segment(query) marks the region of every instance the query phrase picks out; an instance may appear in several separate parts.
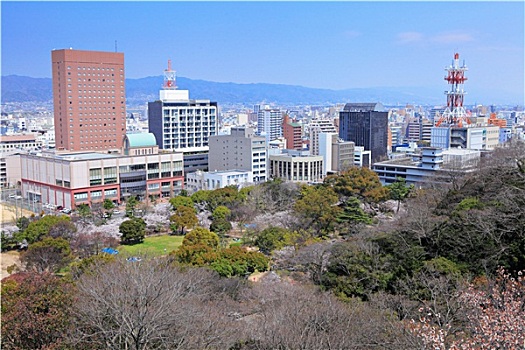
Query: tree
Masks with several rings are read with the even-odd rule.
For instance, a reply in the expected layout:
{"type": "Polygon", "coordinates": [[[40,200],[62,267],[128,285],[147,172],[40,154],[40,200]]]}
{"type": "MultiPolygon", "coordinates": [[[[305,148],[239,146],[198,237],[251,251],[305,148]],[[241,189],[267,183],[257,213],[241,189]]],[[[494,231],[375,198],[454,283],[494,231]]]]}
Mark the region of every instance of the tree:
{"type": "Polygon", "coordinates": [[[214,219],[211,224],[210,226],[210,230],[216,233],[220,236],[222,236],[232,229],[232,227],[231,222],[225,219],[221,218],[217,219],[214,219]]]}
{"type": "Polygon", "coordinates": [[[136,197],[134,196],[130,196],[126,201],[126,216],[129,217],[133,217],[135,208],[138,204],[139,203],[136,197]]]}
{"type": "Polygon", "coordinates": [[[353,167],[336,175],[330,175],[325,178],[324,183],[332,187],[334,191],[338,194],[341,200],[344,201],[349,197],[356,197],[365,201],[366,202],[376,203],[385,200],[388,196],[388,189],[382,186],[378,176],[375,172],[365,167],[353,167]]]}
{"type": "Polygon", "coordinates": [[[77,212],[79,216],[80,220],[83,225],[87,225],[92,217],[92,212],[90,206],[84,203],[77,206],[77,212]]]}
{"type": "Polygon", "coordinates": [[[297,216],[303,220],[305,227],[312,227],[319,236],[327,233],[331,230],[332,226],[341,210],[337,205],[338,198],[330,186],[308,186],[304,185],[301,190],[301,196],[295,203],[293,209],[297,216]]]}
{"type": "Polygon", "coordinates": [[[201,227],[197,227],[187,234],[184,238],[182,245],[185,246],[190,246],[195,245],[202,244],[211,248],[214,249],[218,248],[219,242],[219,237],[214,233],[207,229],[201,227]]]}
{"type": "Polygon", "coordinates": [[[337,217],[337,222],[343,224],[342,233],[347,233],[352,234],[357,233],[357,228],[361,225],[368,225],[372,223],[372,219],[365,212],[361,207],[361,202],[355,197],[349,197],[342,205],[342,210],[337,217]]]}
{"type": "Polygon", "coordinates": [[[40,274],[32,272],[25,272],[12,275],[2,280],[1,289],[2,289],[1,308],[2,319],[1,326],[2,349],[59,349],[64,345],[66,336],[70,331],[70,319],[73,296],[71,285],[64,280],[49,273],[40,274]]]}
{"type": "Polygon", "coordinates": [[[70,239],[77,230],[76,226],[69,220],[60,220],[50,228],[49,232],[49,236],[53,237],[54,238],[59,238],[70,239]]]}
{"type": "Polygon", "coordinates": [[[43,240],[29,245],[28,250],[21,257],[21,261],[26,265],[26,269],[35,271],[39,273],[46,272],[58,272],[61,268],[66,266],[72,259],[70,246],[68,241],[62,238],[57,238],[45,237],[43,240]]]}
{"type": "Polygon", "coordinates": [[[268,227],[259,233],[255,241],[255,245],[265,254],[270,254],[273,250],[280,249],[287,245],[293,244],[291,237],[291,232],[283,228],[275,227],[268,227]]]}
{"type": "Polygon", "coordinates": [[[190,208],[194,208],[194,203],[191,197],[179,195],[180,196],[172,197],[169,201],[173,210],[175,210],[180,206],[185,206],[190,208]]]}
{"type": "Polygon", "coordinates": [[[20,231],[14,235],[20,241],[26,239],[29,244],[33,243],[39,240],[43,237],[49,234],[53,226],[62,221],[70,221],[70,218],[66,216],[61,216],[47,215],[42,218],[38,220],[31,222],[24,231],[20,231]]]}
{"type": "Polygon", "coordinates": [[[220,281],[216,273],[202,269],[192,269],[182,272],[172,267],[163,259],[154,259],[131,263],[118,258],[114,263],[108,263],[95,267],[93,274],[83,274],[77,283],[78,289],[78,301],[74,306],[74,330],[71,335],[73,348],[116,349],[144,350],[149,349],[230,349],[236,338],[233,321],[224,307],[220,308],[225,298],[215,297],[216,293],[224,297],[224,292],[220,292],[220,281]]]}
{"type": "Polygon", "coordinates": [[[180,230],[180,234],[183,235],[185,227],[192,228],[198,223],[198,219],[195,213],[194,208],[183,206],[178,206],[174,214],[170,217],[170,221],[172,224],[172,231],[180,230]]]}
{"type": "Polygon", "coordinates": [[[31,222],[28,217],[22,216],[16,221],[16,224],[20,231],[24,231],[29,225],[31,222]]]}
{"type": "Polygon", "coordinates": [[[397,201],[397,207],[396,212],[399,212],[400,207],[400,203],[413,191],[414,187],[413,185],[407,186],[405,178],[397,178],[395,182],[385,187],[389,188],[390,198],[397,201]]]}
{"type": "Polygon", "coordinates": [[[221,206],[216,207],[213,212],[212,215],[213,220],[216,220],[221,219],[225,220],[229,219],[229,218],[231,214],[231,210],[227,207],[223,205],[219,205],[221,206]]]}
{"type": "Polygon", "coordinates": [[[518,272],[516,278],[500,269],[495,280],[486,284],[476,285],[472,284],[465,290],[461,292],[458,298],[458,302],[466,306],[468,322],[465,323],[466,329],[456,332],[452,332],[450,323],[443,322],[436,324],[435,319],[441,319],[442,315],[426,309],[420,309],[423,314],[418,321],[414,320],[408,325],[409,330],[420,338],[427,348],[456,350],[463,349],[467,350],[482,349],[521,349],[525,343],[525,314],[523,310],[525,303],[525,284],[524,271],[518,272]]]}
{"type": "Polygon", "coordinates": [[[105,198],[107,199],[104,199],[102,206],[105,212],[105,214],[109,219],[111,218],[113,214],[113,210],[115,207],[115,205],[111,199],[105,198]]]}
{"type": "Polygon", "coordinates": [[[135,244],[144,242],[146,224],[142,218],[132,218],[122,222],[119,227],[119,231],[122,235],[121,240],[123,244],[135,244]]]}

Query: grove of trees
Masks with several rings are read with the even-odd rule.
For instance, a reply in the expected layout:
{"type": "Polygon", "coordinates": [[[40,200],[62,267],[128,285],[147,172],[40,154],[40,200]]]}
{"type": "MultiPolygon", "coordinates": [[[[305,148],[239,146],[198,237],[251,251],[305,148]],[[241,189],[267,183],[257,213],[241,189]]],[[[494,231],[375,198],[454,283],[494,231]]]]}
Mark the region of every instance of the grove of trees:
{"type": "MultiPolygon", "coordinates": [[[[6,349],[314,349],[514,349],[524,348],[525,316],[525,144],[519,143],[487,154],[478,170],[462,176],[454,176],[454,184],[415,189],[401,179],[389,186],[381,186],[378,177],[368,169],[351,168],[338,175],[329,175],[322,184],[301,185],[275,180],[242,189],[232,187],[175,196],[157,221],[169,231],[185,235],[181,247],[165,256],[129,261],[122,257],[99,254],[102,247],[114,244],[101,228],[97,233],[87,231],[82,217],[74,222],[66,217],[29,218],[17,221],[17,233],[2,235],[2,241],[25,239],[30,246],[21,256],[23,268],[2,281],[2,347],[6,349]],[[240,238],[233,244],[228,235],[240,238]]],[[[129,218],[120,224],[121,243],[139,243],[144,239],[148,218],[133,218],[138,202],[133,198],[127,209],[129,218]]]]}

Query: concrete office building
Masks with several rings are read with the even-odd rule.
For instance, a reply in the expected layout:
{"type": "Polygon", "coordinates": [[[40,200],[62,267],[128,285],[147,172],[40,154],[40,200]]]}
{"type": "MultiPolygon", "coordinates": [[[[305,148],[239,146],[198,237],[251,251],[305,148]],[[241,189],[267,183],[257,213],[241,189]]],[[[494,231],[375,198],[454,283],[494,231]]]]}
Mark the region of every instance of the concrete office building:
{"type": "Polygon", "coordinates": [[[252,172],[254,182],[264,182],[268,179],[267,168],[267,155],[266,138],[261,136],[256,136],[252,128],[244,127],[232,127],[230,135],[218,135],[210,137],[209,168],[210,172],[239,170],[252,172]]]}
{"type": "Polygon", "coordinates": [[[361,167],[370,167],[372,163],[371,162],[371,151],[367,150],[365,150],[363,146],[354,146],[354,165],[361,167]]]}
{"type": "Polygon", "coordinates": [[[387,158],[388,132],[388,114],[381,103],[348,103],[340,113],[340,118],[339,137],[344,140],[354,142],[356,146],[363,146],[365,150],[371,150],[371,161],[374,162],[387,158]]]}
{"type": "Polygon", "coordinates": [[[337,133],[337,129],[331,120],[325,119],[315,119],[310,121],[308,127],[310,139],[310,155],[320,155],[319,140],[319,133],[337,133]]]}
{"type": "Polygon", "coordinates": [[[452,148],[458,148],[478,150],[492,150],[500,143],[500,127],[493,125],[488,125],[484,126],[471,126],[467,127],[447,126],[431,127],[431,146],[445,149],[452,148]]]}
{"type": "Polygon", "coordinates": [[[456,172],[467,173],[475,170],[480,158],[480,152],[478,151],[457,149],[443,150],[439,148],[429,147],[421,148],[421,154],[374,163],[371,169],[377,173],[382,184],[387,185],[396,182],[399,177],[405,179],[407,184],[413,184],[423,188],[429,184],[442,183],[446,183],[450,176],[447,176],[447,172],[456,172]]]}
{"type": "Polygon", "coordinates": [[[169,61],[168,68],[164,73],[164,85],[159,94],[159,100],[148,103],[148,111],[149,131],[155,135],[160,149],[171,150],[184,153],[184,161],[185,173],[200,170],[208,170],[209,138],[218,133],[218,110],[217,103],[209,100],[194,100],[189,98],[189,90],[177,90],[175,72],[171,69],[171,65],[169,61]]]}
{"type": "Polygon", "coordinates": [[[319,135],[319,152],[323,159],[323,176],[329,173],[342,171],[354,166],[354,142],[344,141],[339,138],[337,133],[327,133],[321,132],[319,135]]]}
{"type": "Polygon", "coordinates": [[[104,152],[121,149],[122,143],[126,128],[126,109],[125,86],[124,53],[62,49],[51,51],[52,69],[55,140],[57,150],[78,151],[93,151],[104,152]]]}
{"type": "Polygon", "coordinates": [[[265,136],[267,145],[271,141],[283,136],[283,131],[282,127],[283,119],[282,112],[278,109],[273,109],[268,106],[256,106],[257,116],[257,136],[265,136]]]}
{"type": "Polygon", "coordinates": [[[283,154],[271,154],[269,157],[270,177],[274,179],[278,178],[289,181],[298,182],[319,182],[323,180],[323,156],[312,156],[307,154],[308,152],[295,151],[291,150],[284,150],[283,154]]]}
{"type": "Polygon", "coordinates": [[[123,141],[124,147],[122,151],[124,155],[90,152],[64,153],[46,152],[21,155],[22,183],[22,194],[24,198],[38,202],[59,206],[74,208],[80,204],[85,203],[89,205],[102,202],[106,199],[119,202],[130,196],[137,196],[141,199],[149,196],[156,197],[169,197],[178,193],[183,187],[183,161],[181,153],[156,153],[156,140],[152,134],[132,134],[125,137],[123,141]]]}
{"type": "Polygon", "coordinates": [[[42,147],[42,143],[37,140],[35,134],[19,134],[15,135],[0,135],[0,152],[12,152],[26,150],[36,150],[42,147]]]}
{"type": "Polygon", "coordinates": [[[219,188],[223,188],[229,186],[240,186],[253,183],[253,175],[251,171],[236,170],[228,171],[224,171],[202,172],[200,170],[187,175],[187,182],[186,189],[190,192],[195,192],[199,190],[211,190],[219,188]]]}

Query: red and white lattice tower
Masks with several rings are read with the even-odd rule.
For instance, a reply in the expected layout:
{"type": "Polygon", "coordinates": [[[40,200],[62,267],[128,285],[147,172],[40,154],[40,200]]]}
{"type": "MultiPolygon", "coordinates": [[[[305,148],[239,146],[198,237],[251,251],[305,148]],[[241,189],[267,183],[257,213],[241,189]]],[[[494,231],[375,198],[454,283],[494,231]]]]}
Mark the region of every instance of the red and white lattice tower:
{"type": "Polygon", "coordinates": [[[469,116],[463,105],[465,92],[463,88],[463,85],[466,80],[465,73],[468,69],[466,66],[464,60],[462,66],[459,65],[459,54],[455,52],[453,62],[449,67],[445,67],[447,74],[444,79],[447,81],[450,86],[449,90],[444,92],[447,96],[447,107],[435,125],[439,127],[442,123],[448,126],[452,125],[456,125],[461,127],[467,124],[470,124],[469,116]]]}
{"type": "Polygon", "coordinates": [[[176,72],[172,70],[171,65],[171,60],[168,60],[168,68],[164,70],[164,81],[163,88],[166,89],[175,89],[177,88],[176,83],[176,72]]]}

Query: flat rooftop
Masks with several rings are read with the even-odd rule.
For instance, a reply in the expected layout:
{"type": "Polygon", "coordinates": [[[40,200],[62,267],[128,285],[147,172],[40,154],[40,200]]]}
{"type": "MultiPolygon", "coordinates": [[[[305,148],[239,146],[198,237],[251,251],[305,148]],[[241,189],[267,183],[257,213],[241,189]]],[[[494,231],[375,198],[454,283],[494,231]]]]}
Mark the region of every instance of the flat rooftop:
{"type": "Polygon", "coordinates": [[[116,154],[108,154],[102,153],[91,152],[87,153],[83,153],[61,154],[55,154],[55,157],[67,160],[87,160],[108,159],[112,159],[119,158],[120,155],[116,154]]]}

